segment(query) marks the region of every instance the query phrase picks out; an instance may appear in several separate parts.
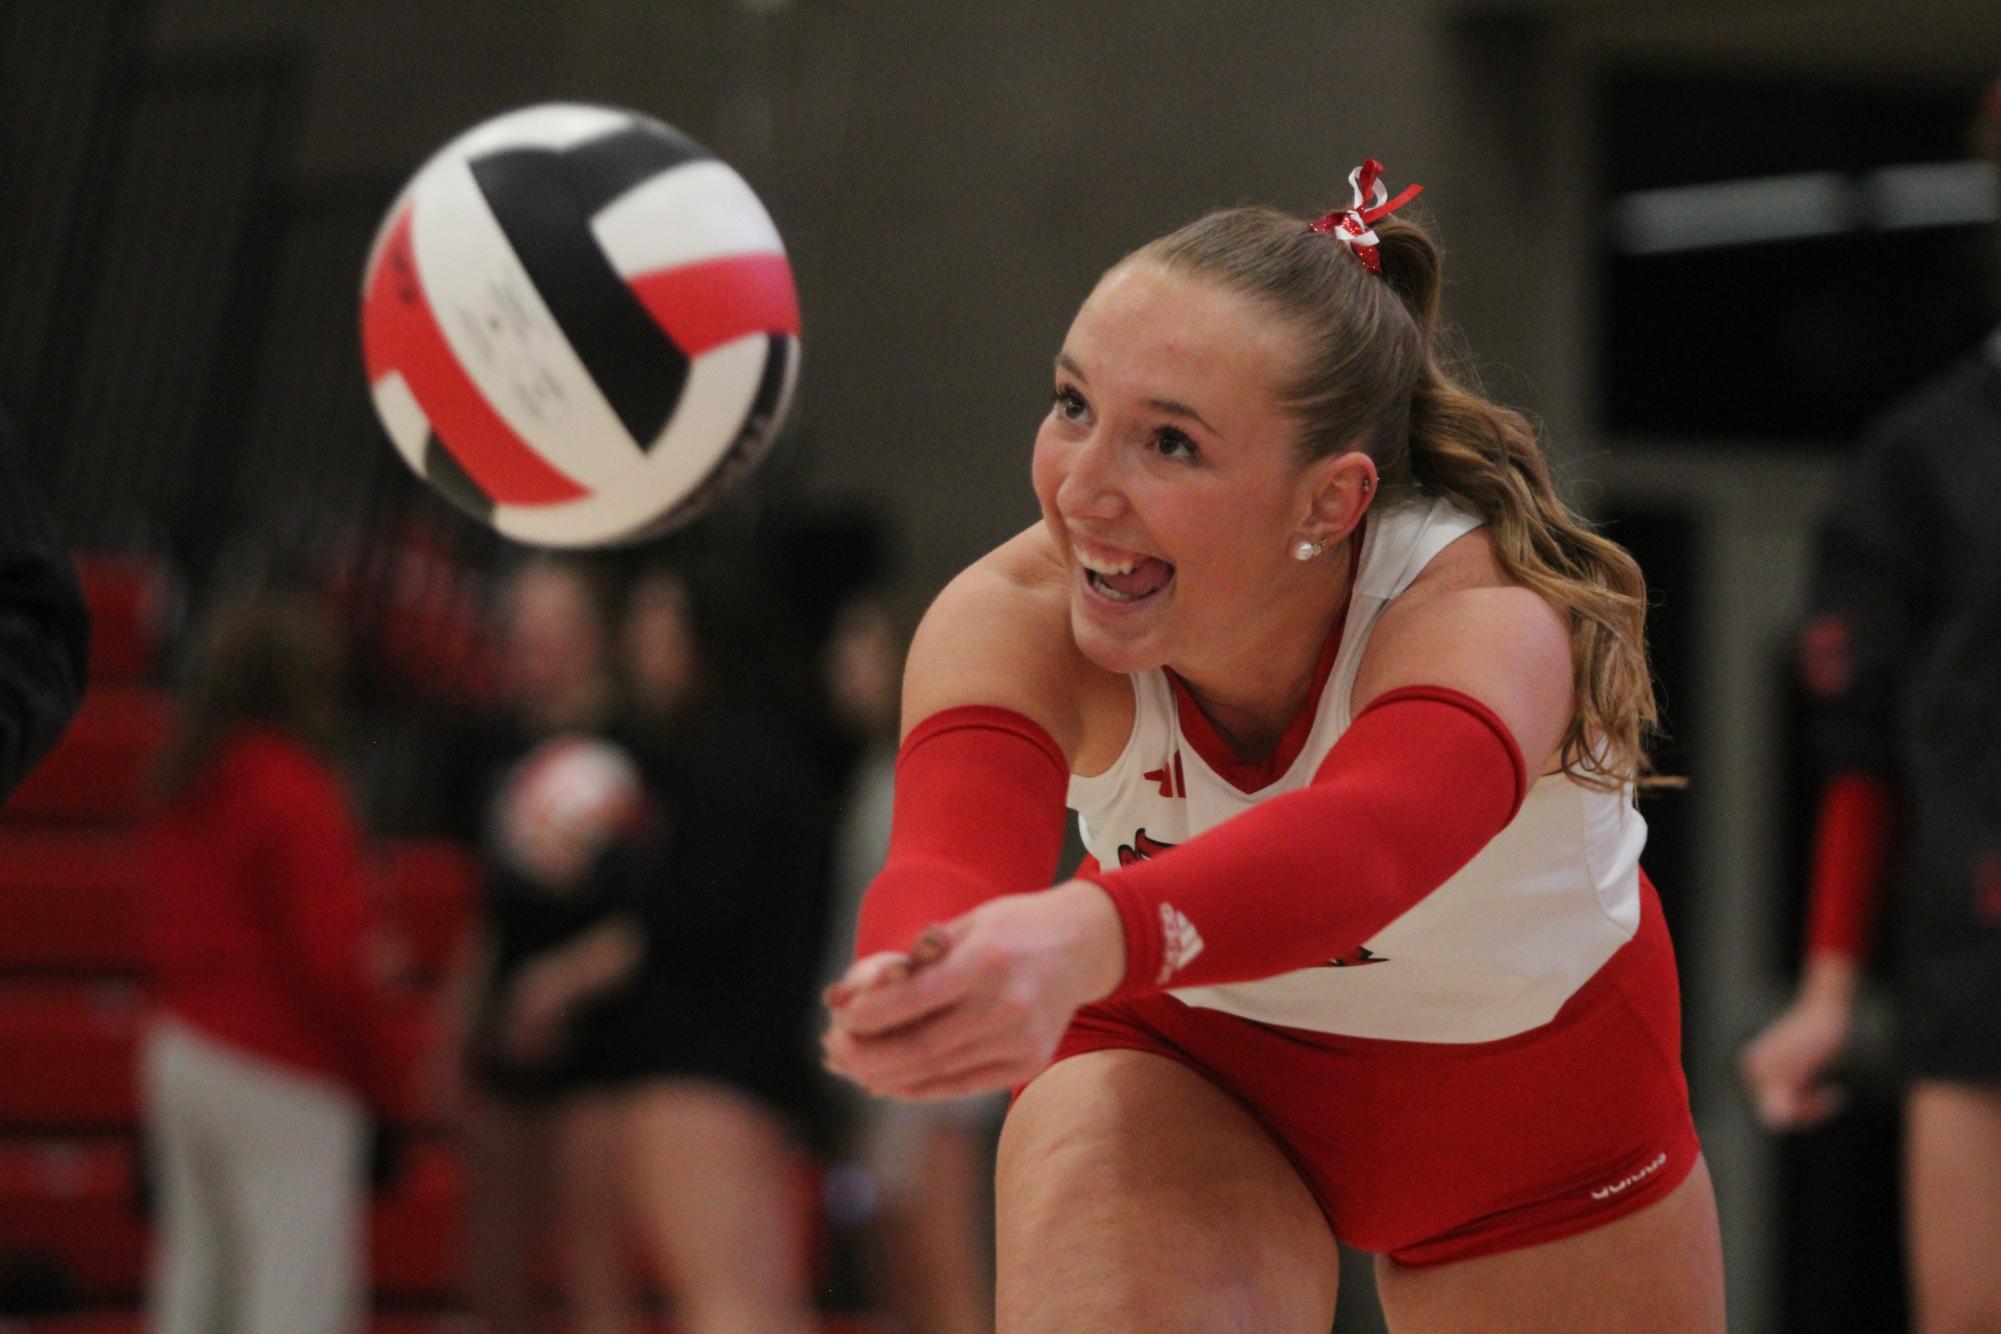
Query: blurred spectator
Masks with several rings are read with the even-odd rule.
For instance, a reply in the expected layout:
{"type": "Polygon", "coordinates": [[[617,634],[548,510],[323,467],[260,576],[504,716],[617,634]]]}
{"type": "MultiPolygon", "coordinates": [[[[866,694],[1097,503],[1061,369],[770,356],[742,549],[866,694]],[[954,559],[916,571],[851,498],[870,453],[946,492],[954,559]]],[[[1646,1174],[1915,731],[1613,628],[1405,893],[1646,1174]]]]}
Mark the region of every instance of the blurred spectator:
{"type": "MultiPolygon", "coordinates": [[[[1895,884],[1902,939],[1898,983],[1900,1055],[1906,1079],[1906,1231],[1918,1324],[1925,1331],[2001,1330],[2001,1054],[2001,671],[2001,545],[1994,539],[1994,513],[2001,508],[2001,329],[1987,343],[1895,409],[1866,441],[1822,529],[1800,670],[1815,712],[1815,742],[1825,772],[1814,849],[1806,962],[1793,1004],[1745,1051],[1742,1067],[1762,1120],[1777,1130],[1809,1128],[1839,1110],[1842,1094],[1826,1080],[1854,1029],[1857,993],[1885,881],[1895,884]]],[[[1988,154],[2001,161],[2001,83],[1989,95],[1980,124],[1988,154]]]]}
{"type": "Polygon", "coordinates": [[[333,758],[340,748],[340,647],[323,607],[301,593],[273,591],[220,600],[189,664],[172,739],[162,761],[163,807],[149,828],[145,867],[155,1016],[141,1053],[143,1096],[160,1223],[149,1293],[152,1328],[162,1331],[346,1331],[357,1327],[365,1288],[363,1234],[369,1107],[399,1109],[409,1064],[397,1042],[382,978],[388,969],[363,872],[361,843],[333,758]]]}
{"type": "Polygon", "coordinates": [[[466,1179],[466,1282],[473,1312],[498,1334],[543,1328],[537,1314],[538,1261],[552,1241],[572,1328],[588,1331],[624,1329],[635,1303],[620,1231],[621,1177],[617,1109],[605,1087],[617,1055],[605,1003],[627,979],[637,954],[635,924],[593,863],[625,820],[601,737],[612,719],[615,697],[608,659],[607,596],[591,566],[541,557],[517,570],[502,591],[501,646],[506,709],[459,735],[447,768],[447,795],[458,803],[454,833],[481,848],[486,884],[478,926],[453,988],[442,1049],[444,1096],[452,1105],[466,1179]],[[562,790],[595,781],[610,795],[538,824],[537,813],[568,804],[562,790]]]}
{"type": "Polygon", "coordinates": [[[677,573],[657,568],[639,575],[630,593],[620,647],[629,703],[622,735],[641,762],[661,819],[656,840],[611,869],[631,881],[646,924],[646,951],[625,1002],[627,1070],[634,1081],[625,1102],[632,1205],[642,1247],[669,1288],[682,1326],[696,1334],[779,1334],[816,1329],[807,1282],[800,1134],[810,1119],[814,1079],[807,1042],[826,915],[822,799],[810,748],[757,686],[771,677],[742,658],[758,649],[730,627],[757,623],[763,603],[739,590],[727,601],[697,598],[677,573]]]}
{"type": "MultiPolygon", "coordinates": [[[[872,1099],[844,1080],[839,1085],[848,1104],[849,1151],[876,1190],[868,1273],[885,1307],[909,1329],[934,1334],[976,1334],[993,1329],[992,1246],[988,1225],[994,1136],[1006,1107],[1006,1094],[989,1094],[948,1102],[920,1103],[872,1099]]],[[[865,595],[847,601],[837,613],[823,659],[826,690],[836,722],[861,744],[841,804],[842,816],[835,832],[833,872],[837,930],[823,970],[828,981],[846,971],[854,952],[853,934],[863,895],[888,855],[902,672],[907,639],[885,606],[865,595]]]]}
{"type": "Polygon", "coordinates": [[[80,701],[86,673],[88,618],[75,572],[35,484],[10,420],[0,411],[0,803],[4,801],[37,760],[53,745],[80,701]]]}

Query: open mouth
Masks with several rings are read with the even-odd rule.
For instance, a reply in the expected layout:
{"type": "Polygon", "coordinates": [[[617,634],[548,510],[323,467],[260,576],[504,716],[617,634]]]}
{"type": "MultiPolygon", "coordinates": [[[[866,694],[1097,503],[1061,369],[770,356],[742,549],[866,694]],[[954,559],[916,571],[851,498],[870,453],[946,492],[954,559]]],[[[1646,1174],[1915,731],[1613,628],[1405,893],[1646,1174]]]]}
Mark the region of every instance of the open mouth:
{"type": "Polygon", "coordinates": [[[1135,556],[1116,563],[1090,558],[1079,553],[1078,560],[1087,583],[1094,592],[1115,603],[1135,603],[1151,598],[1166,588],[1174,576],[1175,568],[1171,563],[1152,556],[1135,556]]]}

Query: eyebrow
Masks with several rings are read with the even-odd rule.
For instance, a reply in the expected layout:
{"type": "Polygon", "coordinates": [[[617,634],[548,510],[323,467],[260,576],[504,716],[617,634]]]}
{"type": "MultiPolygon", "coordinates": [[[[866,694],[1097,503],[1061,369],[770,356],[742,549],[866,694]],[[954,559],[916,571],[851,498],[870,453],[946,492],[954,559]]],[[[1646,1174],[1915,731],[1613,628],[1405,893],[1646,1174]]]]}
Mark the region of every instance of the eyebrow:
{"type": "MultiPolygon", "coordinates": [[[[1165,414],[1194,421],[1218,438],[1225,438],[1222,433],[1191,407],[1177,400],[1156,398],[1149,398],[1143,401],[1145,406],[1165,414]]],[[[1060,352],[1055,359],[1056,367],[1088,385],[1088,378],[1079,364],[1066,352],[1060,352]]]]}

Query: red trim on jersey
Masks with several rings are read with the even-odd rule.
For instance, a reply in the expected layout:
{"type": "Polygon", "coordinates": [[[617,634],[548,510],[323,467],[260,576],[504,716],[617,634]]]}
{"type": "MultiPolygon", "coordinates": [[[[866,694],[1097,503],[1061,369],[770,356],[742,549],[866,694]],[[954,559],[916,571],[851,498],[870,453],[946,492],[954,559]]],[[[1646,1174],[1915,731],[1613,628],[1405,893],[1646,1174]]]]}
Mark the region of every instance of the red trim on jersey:
{"type": "MultiPolygon", "coordinates": [[[[1321,649],[1305,705],[1286,730],[1273,752],[1261,760],[1242,760],[1201,709],[1186,685],[1171,669],[1164,672],[1173,692],[1181,734],[1212,771],[1246,794],[1255,793],[1281,778],[1303,750],[1312,728],[1320,699],[1339,652],[1350,602],[1345,598],[1321,649]]],[[[1359,554],[1359,524],[1352,550],[1359,554]]],[[[1178,795],[1186,796],[1184,782],[1178,795]]],[[[1178,775],[1179,755],[1174,758],[1178,775]]]]}
{"type": "Polygon", "coordinates": [[[1089,877],[1111,896],[1125,928],[1128,970],[1114,997],[1141,996],[1169,984],[1183,987],[1255,980],[1347,956],[1456,873],[1511,820],[1527,796],[1530,780],[1519,748],[1503,721],[1480,701],[1448,688],[1420,685],[1391,691],[1372,701],[1330,751],[1309,787],[1272,798],[1154,857],[1089,877]]]}
{"type": "Polygon", "coordinates": [[[1896,800],[1889,782],[1875,774],[1851,770],[1834,774],[1822,792],[1815,837],[1810,895],[1807,954],[1836,955],[1858,960],[1866,957],[1881,904],[1882,886],[1895,843],[1897,819],[1896,800]]]}
{"type": "Polygon", "coordinates": [[[1069,774],[1069,763],[1055,740],[1033,720],[1008,710],[981,705],[947,709],[920,722],[905,739],[897,760],[890,846],[885,865],[866,892],[857,927],[856,956],[906,950],[927,925],[948,921],[1001,894],[1049,887],[1061,852],[1069,774]]]}
{"type": "Polygon", "coordinates": [[[792,270],[783,254],[745,254],[688,264],[637,275],[626,280],[644,307],[686,356],[692,359],[717,346],[751,334],[800,334],[800,317],[792,270]]]}
{"type": "Polygon", "coordinates": [[[503,505],[541,505],[573,500],[588,494],[586,489],[551,466],[500,417],[458,361],[439,326],[417,272],[412,244],[412,209],[406,208],[392,223],[376,265],[368,277],[363,303],[362,336],[366,369],[371,385],[392,371],[400,373],[440,441],[484,495],[503,505]]]}

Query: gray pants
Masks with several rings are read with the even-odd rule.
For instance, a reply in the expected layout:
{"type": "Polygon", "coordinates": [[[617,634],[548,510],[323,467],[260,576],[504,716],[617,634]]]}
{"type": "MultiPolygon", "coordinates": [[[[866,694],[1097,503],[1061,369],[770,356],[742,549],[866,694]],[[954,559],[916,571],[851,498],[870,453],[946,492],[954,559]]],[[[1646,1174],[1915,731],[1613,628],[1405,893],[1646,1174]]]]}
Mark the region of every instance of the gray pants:
{"type": "Polygon", "coordinates": [[[367,1120],[360,1100],[343,1088],[248,1054],[170,1019],[148,1033],[141,1056],[143,1099],[157,1187],[158,1218],[148,1291],[148,1325],[157,1334],[346,1334],[360,1327],[363,1313],[365,1190],[361,1171],[367,1120]]]}

